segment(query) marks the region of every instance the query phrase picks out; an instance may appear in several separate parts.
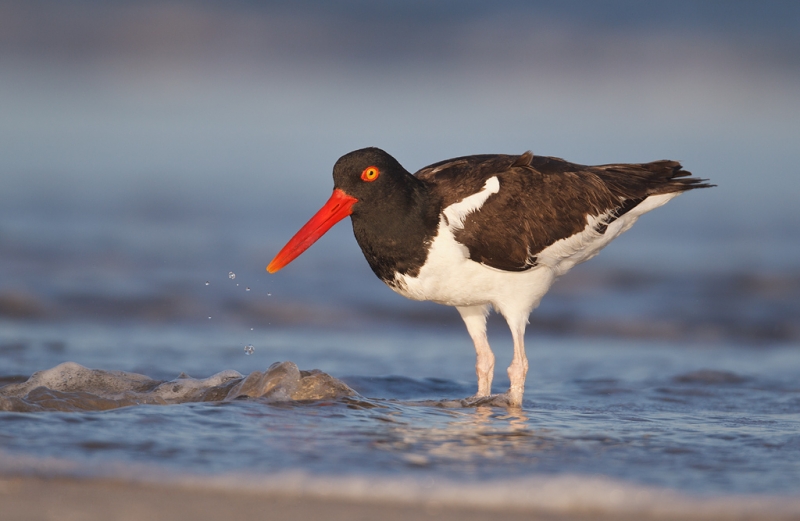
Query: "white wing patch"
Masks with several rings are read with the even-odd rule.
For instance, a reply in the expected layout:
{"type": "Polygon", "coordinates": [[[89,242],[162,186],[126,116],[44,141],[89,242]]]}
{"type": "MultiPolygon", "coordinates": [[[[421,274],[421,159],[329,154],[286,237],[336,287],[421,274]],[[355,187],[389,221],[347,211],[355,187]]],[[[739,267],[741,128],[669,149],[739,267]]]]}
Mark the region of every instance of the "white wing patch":
{"type": "Polygon", "coordinates": [[[470,214],[480,209],[489,197],[493,194],[498,193],[500,186],[498,178],[495,175],[487,180],[482,190],[456,203],[451,204],[443,210],[442,214],[445,220],[445,224],[453,231],[463,228],[465,218],[470,214]]]}

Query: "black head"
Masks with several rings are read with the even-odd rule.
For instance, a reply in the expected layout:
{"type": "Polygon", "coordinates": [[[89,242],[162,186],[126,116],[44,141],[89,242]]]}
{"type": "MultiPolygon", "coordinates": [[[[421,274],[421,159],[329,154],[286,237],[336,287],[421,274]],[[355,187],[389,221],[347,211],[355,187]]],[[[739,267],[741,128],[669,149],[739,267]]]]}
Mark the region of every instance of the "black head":
{"type": "Polygon", "coordinates": [[[389,154],[377,148],[366,148],[345,154],[336,163],[333,170],[334,188],[332,196],[325,204],[290,240],[266,268],[271,273],[278,271],[304,251],[335,224],[345,217],[351,216],[355,235],[373,269],[383,277],[384,267],[389,266],[396,270],[399,262],[394,260],[388,261],[383,257],[396,256],[399,248],[406,257],[410,250],[412,256],[424,258],[421,248],[428,233],[435,229],[438,214],[435,206],[429,204],[427,192],[422,182],[410,174],[389,154]],[[383,256],[380,260],[374,252],[382,252],[383,256]],[[405,241],[413,244],[407,247],[405,241]]]}
{"type": "Polygon", "coordinates": [[[357,199],[358,203],[353,206],[353,213],[357,214],[360,207],[371,206],[391,199],[408,197],[410,186],[415,180],[400,164],[396,159],[386,152],[378,148],[371,147],[354,151],[344,155],[336,162],[333,169],[334,187],[357,199]]]}

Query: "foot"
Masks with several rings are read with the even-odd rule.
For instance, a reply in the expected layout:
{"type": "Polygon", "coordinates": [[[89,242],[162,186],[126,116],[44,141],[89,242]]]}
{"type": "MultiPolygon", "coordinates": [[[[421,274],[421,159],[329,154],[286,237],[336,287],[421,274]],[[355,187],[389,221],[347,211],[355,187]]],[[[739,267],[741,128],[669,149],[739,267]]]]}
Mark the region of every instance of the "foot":
{"type": "Polygon", "coordinates": [[[506,398],[508,403],[508,407],[520,408],[522,405],[524,389],[522,387],[518,387],[512,386],[504,395],[506,398]]]}
{"type": "Polygon", "coordinates": [[[493,398],[498,395],[481,394],[479,393],[461,400],[460,401],[463,407],[471,407],[489,404],[493,398]]]}
{"type": "Polygon", "coordinates": [[[516,397],[509,391],[507,392],[502,394],[486,395],[475,395],[461,400],[462,407],[468,407],[489,406],[511,408],[520,408],[522,404],[522,396],[516,397]]]}

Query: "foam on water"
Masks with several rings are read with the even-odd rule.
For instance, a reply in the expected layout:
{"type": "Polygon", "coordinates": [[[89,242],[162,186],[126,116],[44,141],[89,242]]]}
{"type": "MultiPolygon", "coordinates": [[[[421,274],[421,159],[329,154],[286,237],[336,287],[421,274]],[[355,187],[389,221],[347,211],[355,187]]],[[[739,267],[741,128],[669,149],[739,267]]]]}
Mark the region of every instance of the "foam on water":
{"type": "Polygon", "coordinates": [[[75,411],[105,410],[133,405],[148,404],[162,405],[192,402],[231,400],[243,398],[256,398],[269,401],[312,400],[328,399],[356,395],[354,391],[344,383],[318,370],[302,371],[292,362],[275,363],[265,372],[254,371],[246,377],[233,370],[223,371],[204,379],[196,379],[183,374],[171,381],[159,381],[137,373],[90,369],[73,362],[65,362],[55,367],[35,373],[25,382],[0,387],[0,410],[21,412],[44,411],[75,411]]]}

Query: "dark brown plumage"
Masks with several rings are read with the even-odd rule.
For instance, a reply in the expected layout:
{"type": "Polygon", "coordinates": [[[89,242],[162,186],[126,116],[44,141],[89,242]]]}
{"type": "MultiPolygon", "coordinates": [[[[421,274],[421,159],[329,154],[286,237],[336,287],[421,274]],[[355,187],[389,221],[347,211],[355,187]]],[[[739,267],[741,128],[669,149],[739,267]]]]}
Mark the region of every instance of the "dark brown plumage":
{"type": "Polygon", "coordinates": [[[712,186],[684,171],[678,162],[665,160],[641,164],[613,164],[594,166],[578,165],[555,157],[535,156],[530,152],[520,155],[477,155],[457,158],[437,163],[421,169],[413,175],[430,186],[430,190],[441,198],[440,208],[444,208],[481,189],[488,178],[498,176],[502,190],[489,197],[479,212],[472,213],[465,220],[463,229],[456,233],[456,240],[468,248],[472,260],[506,271],[523,271],[535,265],[537,254],[555,242],[578,233],[585,228],[588,216],[598,216],[609,213],[609,217],[596,230],[602,234],[609,224],[650,196],[712,186]]]}

